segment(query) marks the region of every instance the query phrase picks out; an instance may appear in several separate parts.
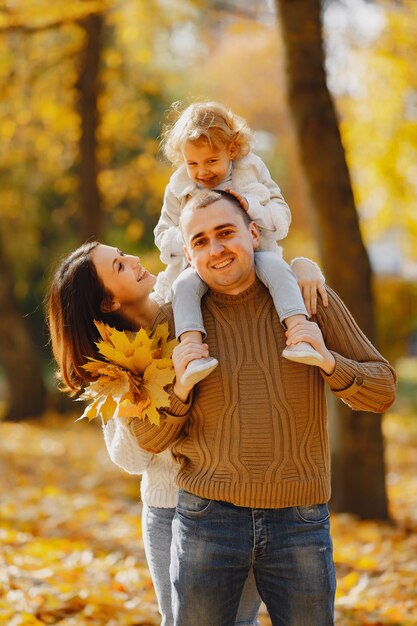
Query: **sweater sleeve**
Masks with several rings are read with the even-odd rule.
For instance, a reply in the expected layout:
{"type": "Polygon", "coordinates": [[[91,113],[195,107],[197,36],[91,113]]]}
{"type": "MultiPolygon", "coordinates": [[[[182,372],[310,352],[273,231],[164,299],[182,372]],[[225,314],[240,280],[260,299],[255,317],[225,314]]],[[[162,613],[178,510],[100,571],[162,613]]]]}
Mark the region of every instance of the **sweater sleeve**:
{"type": "Polygon", "coordinates": [[[145,472],[153,457],[152,454],[139,447],[137,441],[133,436],[124,418],[115,417],[107,422],[107,424],[103,424],[103,433],[107,451],[112,462],[122,469],[131,474],[141,474],[145,472]]]}
{"type": "Polygon", "coordinates": [[[180,201],[171,190],[169,183],[165,191],[164,199],[159,220],[154,230],[155,243],[161,252],[161,260],[167,265],[172,261],[172,257],[184,257],[183,246],[183,238],[179,226],[179,220],[181,209],[181,205],[180,201]]]}
{"type": "Polygon", "coordinates": [[[172,384],[168,390],[170,397],[170,406],[160,411],[160,425],[151,424],[147,418],[144,419],[134,418],[130,424],[130,428],[140,447],[145,450],[152,453],[157,453],[161,452],[169,447],[180,437],[182,429],[188,417],[192,402],[192,393],[188,398],[187,402],[183,402],[174,394],[172,384]]]}
{"type": "Polygon", "coordinates": [[[317,315],[317,322],[322,331],[327,348],[332,352],[336,362],[335,370],[330,376],[320,371],[333,393],[354,410],[381,413],[388,409],[394,403],[396,392],[396,375],[394,370],[376,349],[360,329],[352,316],[342,301],[331,289],[327,288],[329,300],[329,306],[325,309],[320,303],[317,315]]]}
{"type": "Polygon", "coordinates": [[[248,211],[251,218],[262,228],[272,233],[277,241],[281,240],[287,236],[291,220],[291,212],[283,196],[279,187],[272,178],[268,169],[259,157],[257,163],[257,175],[260,182],[248,187],[244,194],[249,206],[248,211]]]}

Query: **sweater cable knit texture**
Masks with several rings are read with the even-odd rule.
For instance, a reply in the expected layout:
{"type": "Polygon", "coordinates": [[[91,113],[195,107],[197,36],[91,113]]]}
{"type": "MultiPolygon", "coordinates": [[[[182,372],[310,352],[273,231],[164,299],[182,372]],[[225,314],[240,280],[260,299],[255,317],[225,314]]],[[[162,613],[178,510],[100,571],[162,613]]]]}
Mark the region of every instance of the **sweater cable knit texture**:
{"type": "Polygon", "coordinates": [[[196,387],[188,415],[183,410],[172,415],[168,412],[158,428],[144,421],[134,420],[131,425],[132,432],[144,448],[157,452],[171,445],[180,467],[177,479],[179,486],[202,497],[255,508],[277,508],[328,502],[330,495],[330,473],[325,380],[334,393],[356,410],[383,412],[395,399],[395,374],[388,364],[362,333],[339,298],[329,289],[329,308],[319,307],[317,319],[327,346],[335,355],[336,365],[333,375],[327,376],[318,368],[291,362],[281,357],[285,342],[284,330],[280,324],[269,293],[258,280],[251,287],[237,296],[209,292],[204,298],[202,307],[210,354],[219,360],[219,367],[196,387]]]}

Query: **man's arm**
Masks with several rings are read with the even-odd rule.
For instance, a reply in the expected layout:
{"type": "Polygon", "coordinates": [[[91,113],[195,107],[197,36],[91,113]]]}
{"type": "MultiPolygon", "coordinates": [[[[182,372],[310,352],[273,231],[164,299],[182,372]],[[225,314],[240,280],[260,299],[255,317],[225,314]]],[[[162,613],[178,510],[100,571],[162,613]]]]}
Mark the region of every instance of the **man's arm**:
{"type": "Polygon", "coordinates": [[[192,387],[186,387],[179,382],[188,364],[192,360],[208,356],[208,346],[194,341],[187,337],[185,340],[176,345],[173,351],[172,358],[176,376],[174,383],[167,390],[169,394],[170,404],[166,409],[160,411],[160,425],[151,424],[147,418],[143,420],[136,418],[130,423],[131,431],[137,440],[140,447],[150,452],[157,453],[161,452],[172,445],[181,435],[183,427],[187,420],[192,404],[192,387]]]}
{"type": "Polygon", "coordinates": [[[395,400],[396,388],[396,374],[389,364],[376,349],[360,329],[346,307],[337,295],[327,287],[329,303],[327,309],[319,302],[316,320],[317,324],[306,321],[287,334],[290,342],[294,342],[294,339],[307,341],[325,357],[321,368],[323,377],[334,394],[355,410],[374,412],[383,412],[389,408],[395,400]]]}
{"type": "Polygon", "coordinates": [[[170,393],[170,406],[163,410],[159,411],[160,415],[160,425],[151,424],[147,418],[144,419],[134,418],[130,424],[130,428],[140,447],[149,452],[158,453],[168,448],[180,437],[182,429],[188,417],[189,411],[191,407],[191,393],[188,399],[184,401],[177,397],[172,387],[170,393]]]}

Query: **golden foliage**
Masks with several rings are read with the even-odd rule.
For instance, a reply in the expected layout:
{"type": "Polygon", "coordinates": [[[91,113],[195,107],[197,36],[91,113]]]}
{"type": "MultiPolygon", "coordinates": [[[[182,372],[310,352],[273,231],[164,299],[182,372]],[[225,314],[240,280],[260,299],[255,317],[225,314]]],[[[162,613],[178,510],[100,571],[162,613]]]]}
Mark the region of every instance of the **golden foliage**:
{"type": "Polygon", "coordinates": [[[412,0],[405,0],[400,3],[392,3],[382,0],[379,4],[384,10],[385,27],[371,46],[359,46],[351,51],[350,64],[354,65],[359,87],[351,94],[337,101],[342,115],[341,131],[352,178],[355,199],[360,212],[362,229],[367,243],[377,241],[388,233],[393,244],[400,247],[405,259],[416,262],[417,256],[417,213],[415,209],[416,191],[416,172],[415,155],[417,147],[417,109],[415,96],[417,88],[417,76],[415,70],[415,59],[417,52],[416,26],[417,20],[417,4],[412,0]]]}
{"type": "Polygon", "coordinates": [[[132,419],[136,417],[143,419],[147,417],[152,424],[159,424],[159,410],[169,405],[169,395],[164,388],[173,381],[175,375],[171,359],[172,351],[177,341],[168,339],[168,322],[160,324],[150,337],[142,327],[137,333],[120,331],[100,322],[94,322],[102,338],[96,344],[99,352],[105,359],[89,358],[89,362],[84,367],[91,375],[98,378],[89,384],[79,399],[90,401],[79,420],[86,417],[90,420],[100,416],[105,423],[114,416],[132,419]]]}
{"type": "Polygon", "coordinates": [[[157,626],[159,622],[156,602],[141,540],[140,510],[138,506],[139,486],[137,478],[131,479],[110,462],[105,451],[100,428],[82,423],[75,429],[71,418],[63,425],[63,416],[49,415],[41,423],[25,424],[0,423],[0,454],[7,476],[0,486],[0,624],[12,626],[37,626],[43,624],[57,624],[78,626],[114,624],[118,626],[157,626]]]}

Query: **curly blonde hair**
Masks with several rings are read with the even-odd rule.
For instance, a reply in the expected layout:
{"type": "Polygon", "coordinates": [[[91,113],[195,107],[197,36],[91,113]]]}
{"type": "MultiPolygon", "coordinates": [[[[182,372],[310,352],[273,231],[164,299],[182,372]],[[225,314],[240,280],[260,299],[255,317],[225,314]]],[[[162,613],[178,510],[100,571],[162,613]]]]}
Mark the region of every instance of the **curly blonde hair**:
{"type": "Polygon", "coordinates": [[[234,141],[236,145],[236,152],[233,159],[239,159],[247,155],[251,149],[252,132],[245,120],[220,103],[210,101],[193,103],[181,111],[181,103],[176,102],[171,105],[167,116],[168,122],[163,126],[161,148],[164,155],[174,166],[179,166],[184,162],[183,149],[187,141],[196,142],[203,140],[207,141],[211,147],[218,148],[222,146],[228,147],[234,141]]]}

